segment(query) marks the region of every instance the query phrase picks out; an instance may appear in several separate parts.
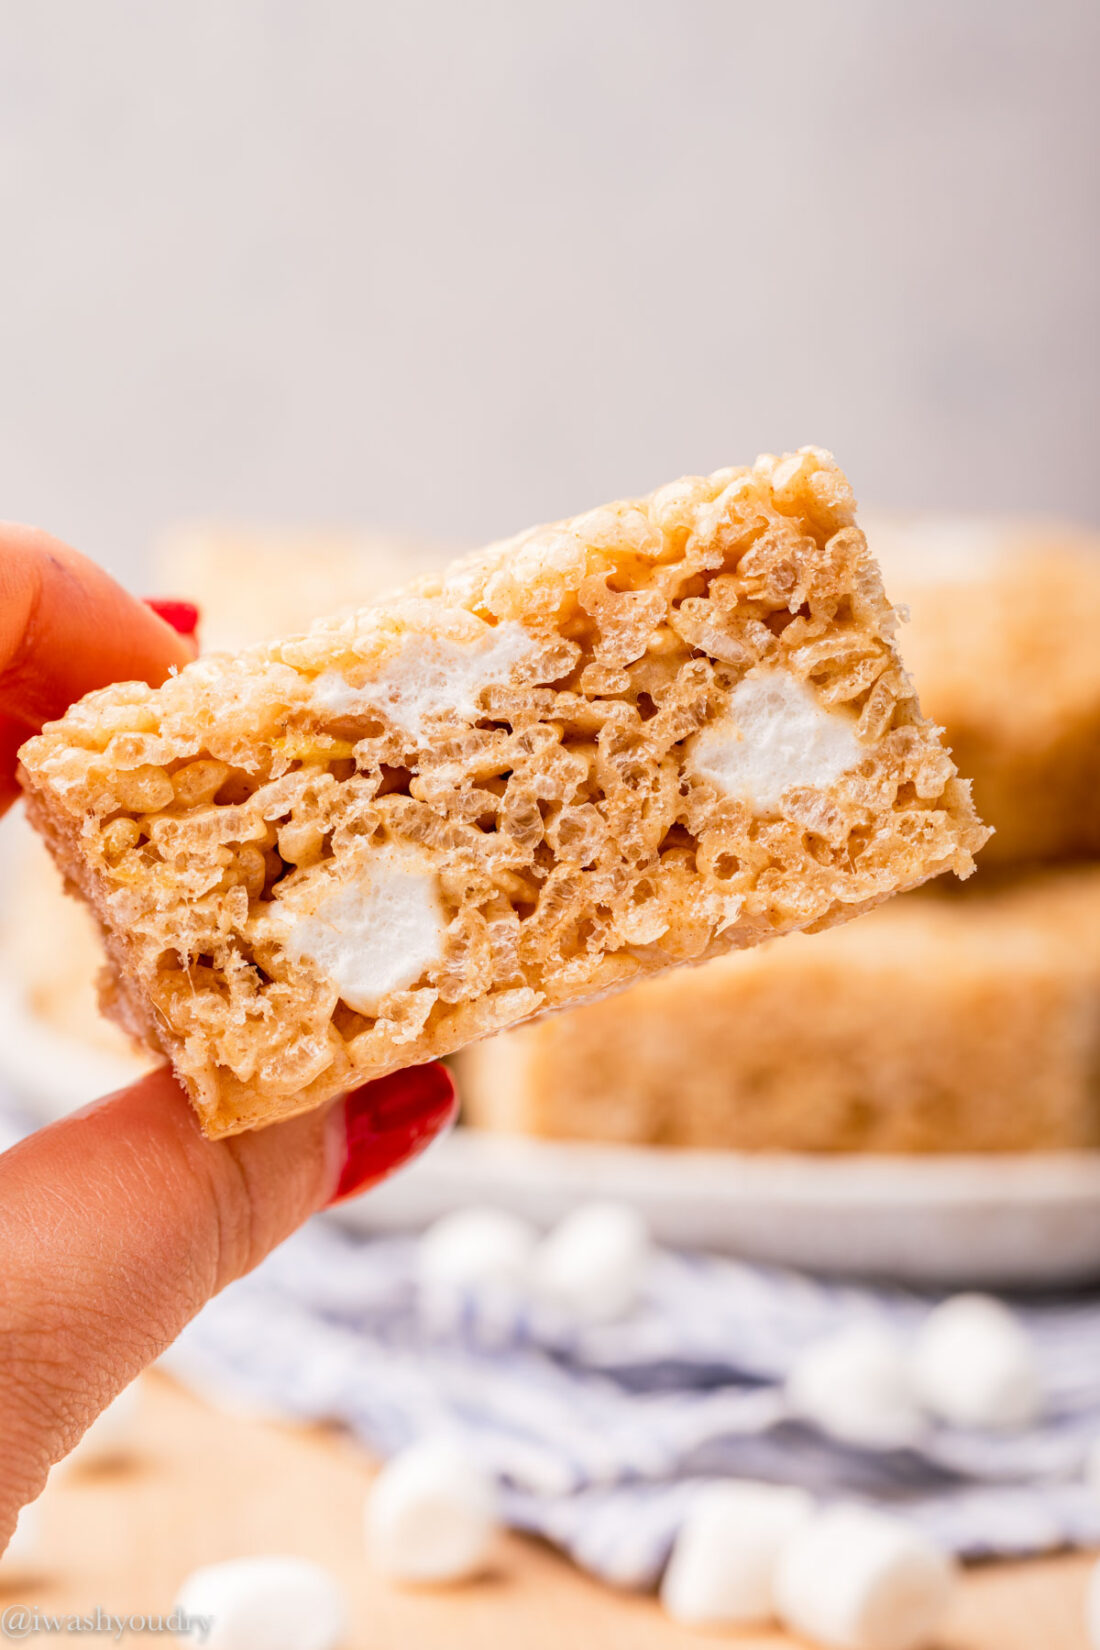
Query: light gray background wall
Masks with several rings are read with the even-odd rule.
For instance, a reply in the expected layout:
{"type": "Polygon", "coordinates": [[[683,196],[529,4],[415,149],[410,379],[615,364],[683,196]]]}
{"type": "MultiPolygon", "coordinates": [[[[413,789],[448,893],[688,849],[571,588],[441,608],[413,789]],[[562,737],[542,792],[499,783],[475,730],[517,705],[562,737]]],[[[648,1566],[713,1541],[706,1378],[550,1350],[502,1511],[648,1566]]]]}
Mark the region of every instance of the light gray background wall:
{"type": "Polygon", "coordinates": [[[674,476],[808,440],[832,446],[867,499],[896,504],[1052,509],[1099,517],[1097,255],[1100,248],[1100,9],[1090,0],[797,0],[749,5],[733,0],[476,0],[0,0],[0,515],[40,521],[140,582],[147,541],[166,522],[191,515],[380,524],[473,541],[674,476]]]}

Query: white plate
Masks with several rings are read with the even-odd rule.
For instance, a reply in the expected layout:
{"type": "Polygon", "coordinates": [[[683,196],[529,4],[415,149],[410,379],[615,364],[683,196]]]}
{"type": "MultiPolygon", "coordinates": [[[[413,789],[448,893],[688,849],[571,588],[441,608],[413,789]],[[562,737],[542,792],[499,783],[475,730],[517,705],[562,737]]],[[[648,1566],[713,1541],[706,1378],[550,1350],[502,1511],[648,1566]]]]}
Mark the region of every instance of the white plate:
{"type": "Polygon", "coordinates": [[[0,1083],[22,1112],[35,1122],[46,1123],[126,1085],[151,1067],[152,1061],[135,1052],[114,1054],[52,1026],[27,1009],[17,984],[0,973],[0,1083]]]}
{"type": "MultiPolygon", "coordinates": [[[[642,1211],[659,1241],[820,1272],[880,1276],[914,1284],[1051,1286],[1100,1278],[1100,1151],[1044,1155],[904,1158],[846,1155],[750,1154],[545,1142],[458,1129],[386,1184],[334,1211],[333,1217],[358,1231],[413,1229],[470,1202],[510,1208],[547,1227],[578,1201],[599,1196],[626,1200],[642,1211]]],[[[27,1114],[44,1122],[132,1080],[143,1069],[139,1059],[117,1059],[54,1030],[26,1011],[16,990],[0,981],[0,1081],[27,1114]]]]}
{"type": "Polygon", "coordinates": [[[594,1197],[624,1199],[642,1211],[659,1241],[826,1273],[849,1273],[927,1285],[1051,1286],[1100,1278],[1100,1152],[924,1158],[791,1154],[747,1154],[547,1142],[458,1130],[431,1147],[420,1160],[386,1184],[334,1210],[334,1218],[361,1232],[414,1228],[467,1203],[493,1203],[548,1226],[578,1201],[594,1197]]]}

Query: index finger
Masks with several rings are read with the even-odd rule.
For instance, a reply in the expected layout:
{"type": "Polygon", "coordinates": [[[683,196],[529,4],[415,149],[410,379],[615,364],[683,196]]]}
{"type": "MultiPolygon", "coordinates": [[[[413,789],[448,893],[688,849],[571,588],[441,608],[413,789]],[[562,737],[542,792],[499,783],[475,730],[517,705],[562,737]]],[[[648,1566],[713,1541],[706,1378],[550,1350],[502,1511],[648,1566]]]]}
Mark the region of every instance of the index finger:
{"type": "Polygon", "coordinates": [[[25,740],[87,692],[118,680],[142,680],[158,686],[175,666],[183,666],[193,655],[188,643],[141,601],[125,592],[107,573],[66,545],[35,529],[0,523],[0,813],[18,794],[14,776],[16,751],[25,740]]]}

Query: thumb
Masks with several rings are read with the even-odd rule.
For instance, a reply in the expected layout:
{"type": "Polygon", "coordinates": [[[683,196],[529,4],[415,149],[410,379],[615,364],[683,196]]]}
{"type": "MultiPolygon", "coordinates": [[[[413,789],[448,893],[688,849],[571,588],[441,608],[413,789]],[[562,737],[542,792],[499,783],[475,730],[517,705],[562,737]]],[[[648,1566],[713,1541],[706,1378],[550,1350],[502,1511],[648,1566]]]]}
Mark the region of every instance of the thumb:
{"type": "Polygon", "coordinates": [[[70,1450],[99,1411],[168,1345],[209,1297],[246,1272],[315,1210],[376,1180],[418,1152],[454,1116],[454,1090],[448,1073],[439,1065],[413,1068],[366,1085],[331,1106],[255,1132],[210,1142],[203,1137],[184,1093],[165,1067],[127,1089],[32,1136],[0,1157],[0,1503],[0,1552],[22,1505],[39,1494],[50,1466],[70,1450]]]}

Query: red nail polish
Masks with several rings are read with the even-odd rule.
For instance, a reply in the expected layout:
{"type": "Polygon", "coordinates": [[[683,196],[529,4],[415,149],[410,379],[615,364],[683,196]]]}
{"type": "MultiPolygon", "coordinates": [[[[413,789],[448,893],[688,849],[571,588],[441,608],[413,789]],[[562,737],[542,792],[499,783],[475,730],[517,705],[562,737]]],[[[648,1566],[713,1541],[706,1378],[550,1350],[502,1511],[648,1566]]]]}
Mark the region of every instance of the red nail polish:
{"type": "Polygon", "coordinates": [[[145,604],[182,636],[193,636],[197,631],[200,615],[196,605],[185,600],[166,598],[145,598],[145,604]]]}
{"type": "Polygon", "coordinates": [[[343,1102],[344,1160],[332,1203],[365,1189],[420,1153],[440,1131],[453,1121],[457,1108],[455,1087],[449,1072],[438,1063],[398,1071],[349,1093],[343,1102]]]}

